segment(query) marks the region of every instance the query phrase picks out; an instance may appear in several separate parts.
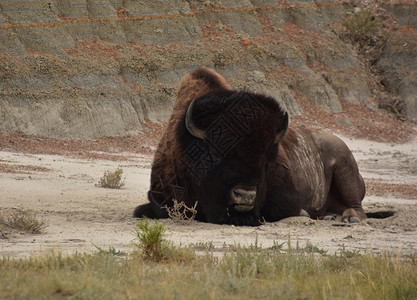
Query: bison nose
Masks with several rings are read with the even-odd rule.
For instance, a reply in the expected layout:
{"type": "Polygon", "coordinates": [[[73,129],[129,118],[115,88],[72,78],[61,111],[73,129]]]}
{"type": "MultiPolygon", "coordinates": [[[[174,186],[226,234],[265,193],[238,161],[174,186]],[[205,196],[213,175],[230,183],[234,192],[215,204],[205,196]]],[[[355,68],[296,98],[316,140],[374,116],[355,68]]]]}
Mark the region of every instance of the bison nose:
{"type": "Polygon", "coordinates": [[[235,188],[231,190],[231,199],[230,203],[233,207],[233,209],[239,212],[246,212],[251,210],[254,206],[256,195],[256,188],[245,189],[243,188],[235,188]]]}

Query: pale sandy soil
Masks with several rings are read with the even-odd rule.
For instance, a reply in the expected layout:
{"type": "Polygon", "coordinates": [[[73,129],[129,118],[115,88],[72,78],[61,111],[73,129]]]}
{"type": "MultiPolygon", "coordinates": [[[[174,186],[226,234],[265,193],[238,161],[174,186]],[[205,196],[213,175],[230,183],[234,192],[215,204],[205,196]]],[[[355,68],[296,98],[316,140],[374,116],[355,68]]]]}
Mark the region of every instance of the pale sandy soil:
{"type": "MultiPolygon", "coordinates": [[[[0,254],[12,257],[26,257],[40,251],[55,249],[68,253],[98,251],[94,245],[105,249],[113,246],[116,250],[133,251],[132,242],[135,238],[134,231],[138,220],[131,217],[135,205],[145,203],[149,180],[152,155],[129,152],[89,153],[94,155],[78,157],[67,155],[32,154],[4,149],[0,151],[0,209],[28,209],[37,212],[38,216],[46,220],[48,225],[42,234],[31,234],[9,231],[6,238],[0,238],[0,254]],[[107,189],[94,186],[106,170],[114,170],[121,166],[126,177],[125,186],[120,189],[107,189]],[[97,159],[106,156],[114,159],[97,159]]],[[[359,224],[343,226],[339,221],[319,221],[301,217],[291,218],[257,227],[238,227],[227,225],[218,225],[196,222],[189,224],[176,223],[171,220],[161,220],[167,229],[165,238],[181,245],[211,243],[215,252],[221,253],[227,245],[253,245],[256,239],[263,248],[284,243],[284,250],[290,238],[292,246],[302,247],[309,243],[325,250],[330,254],[343,250],[378,253],[386,250],[392,253],[407,256],[417,253],[417,139],[402,145],[372,142],[343,137],[357,159],[370,192],[363,202],[366,211],[393,211],[396,215],[383,219],[369,219],[359,224]]]]}

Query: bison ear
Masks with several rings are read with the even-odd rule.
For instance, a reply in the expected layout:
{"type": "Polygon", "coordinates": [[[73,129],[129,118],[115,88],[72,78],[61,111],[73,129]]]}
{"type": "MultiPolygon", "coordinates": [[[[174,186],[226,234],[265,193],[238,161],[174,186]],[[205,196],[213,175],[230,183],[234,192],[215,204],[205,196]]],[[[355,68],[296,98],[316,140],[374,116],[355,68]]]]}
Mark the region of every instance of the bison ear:
{"type": "Polygon", "coordinates": [[[278,142],[283,138],[288,128],[289,120],[288,113],[286,112],[284,112],[282,117],[282,121],[278,129],[275,142],[277,143],[278,142]]]}
{"type": "Polygon", "coordinates": [[[193,118],[192,113],[193,109],[196,99],[193,99],[190,104],[187,110],[185,120],[185,125],[189,133],[195,137],[199,138],[200,139],[205,139],[205,131],[201,129],[198,128],[195,124],[192,119],[193,118]]]}

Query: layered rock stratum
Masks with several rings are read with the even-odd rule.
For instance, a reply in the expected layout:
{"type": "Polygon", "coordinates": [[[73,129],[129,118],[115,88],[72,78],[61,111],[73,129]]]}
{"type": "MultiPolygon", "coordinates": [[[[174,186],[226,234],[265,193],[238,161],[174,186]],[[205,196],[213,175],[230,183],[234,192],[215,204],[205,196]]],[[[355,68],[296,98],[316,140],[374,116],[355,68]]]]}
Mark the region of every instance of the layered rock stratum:
{"type": "MultiPolygon", "coordinates": [[[[181,1],[85,0],[1,0],[0,5],[0,133],[31,135],[64,138],[95,138],[105,136],[126,136],[141,133],[145,120],[165,122],[170,114],[179,78],[201,65],[213,68],[227,78],[234,88],[255,90],[277,97],[292,116],[308,116],[312,113],[335,114],[345,112],[347,107],[358,107],[376,111],[381,106],[409,119],[417,119],[417,3],[413,1],[288,1],[250,0],[181,1]],[[378,21],[378,28],[372,32],[365,32],[366,42],[355,43],[349,37],[343,23],[360,10],[369,10],[378,21]]],[[[342,119],[346,126],[352,126],[348,119],[342,119]]]]}

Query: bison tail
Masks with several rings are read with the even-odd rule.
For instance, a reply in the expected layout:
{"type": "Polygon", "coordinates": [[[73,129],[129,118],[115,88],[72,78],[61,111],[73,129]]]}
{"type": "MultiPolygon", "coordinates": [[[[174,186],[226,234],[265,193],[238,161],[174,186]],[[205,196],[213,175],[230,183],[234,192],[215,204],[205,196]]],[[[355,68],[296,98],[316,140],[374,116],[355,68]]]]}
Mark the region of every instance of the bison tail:
{"type": "Polygon", "coordinates": [[[133,217],[140,218],[145,217],[150,218],[154,218],[156,217],[152,209],[151,203],[147,203],[147,204],[140,205],[136,207],[133,213],[133,217]]]}

